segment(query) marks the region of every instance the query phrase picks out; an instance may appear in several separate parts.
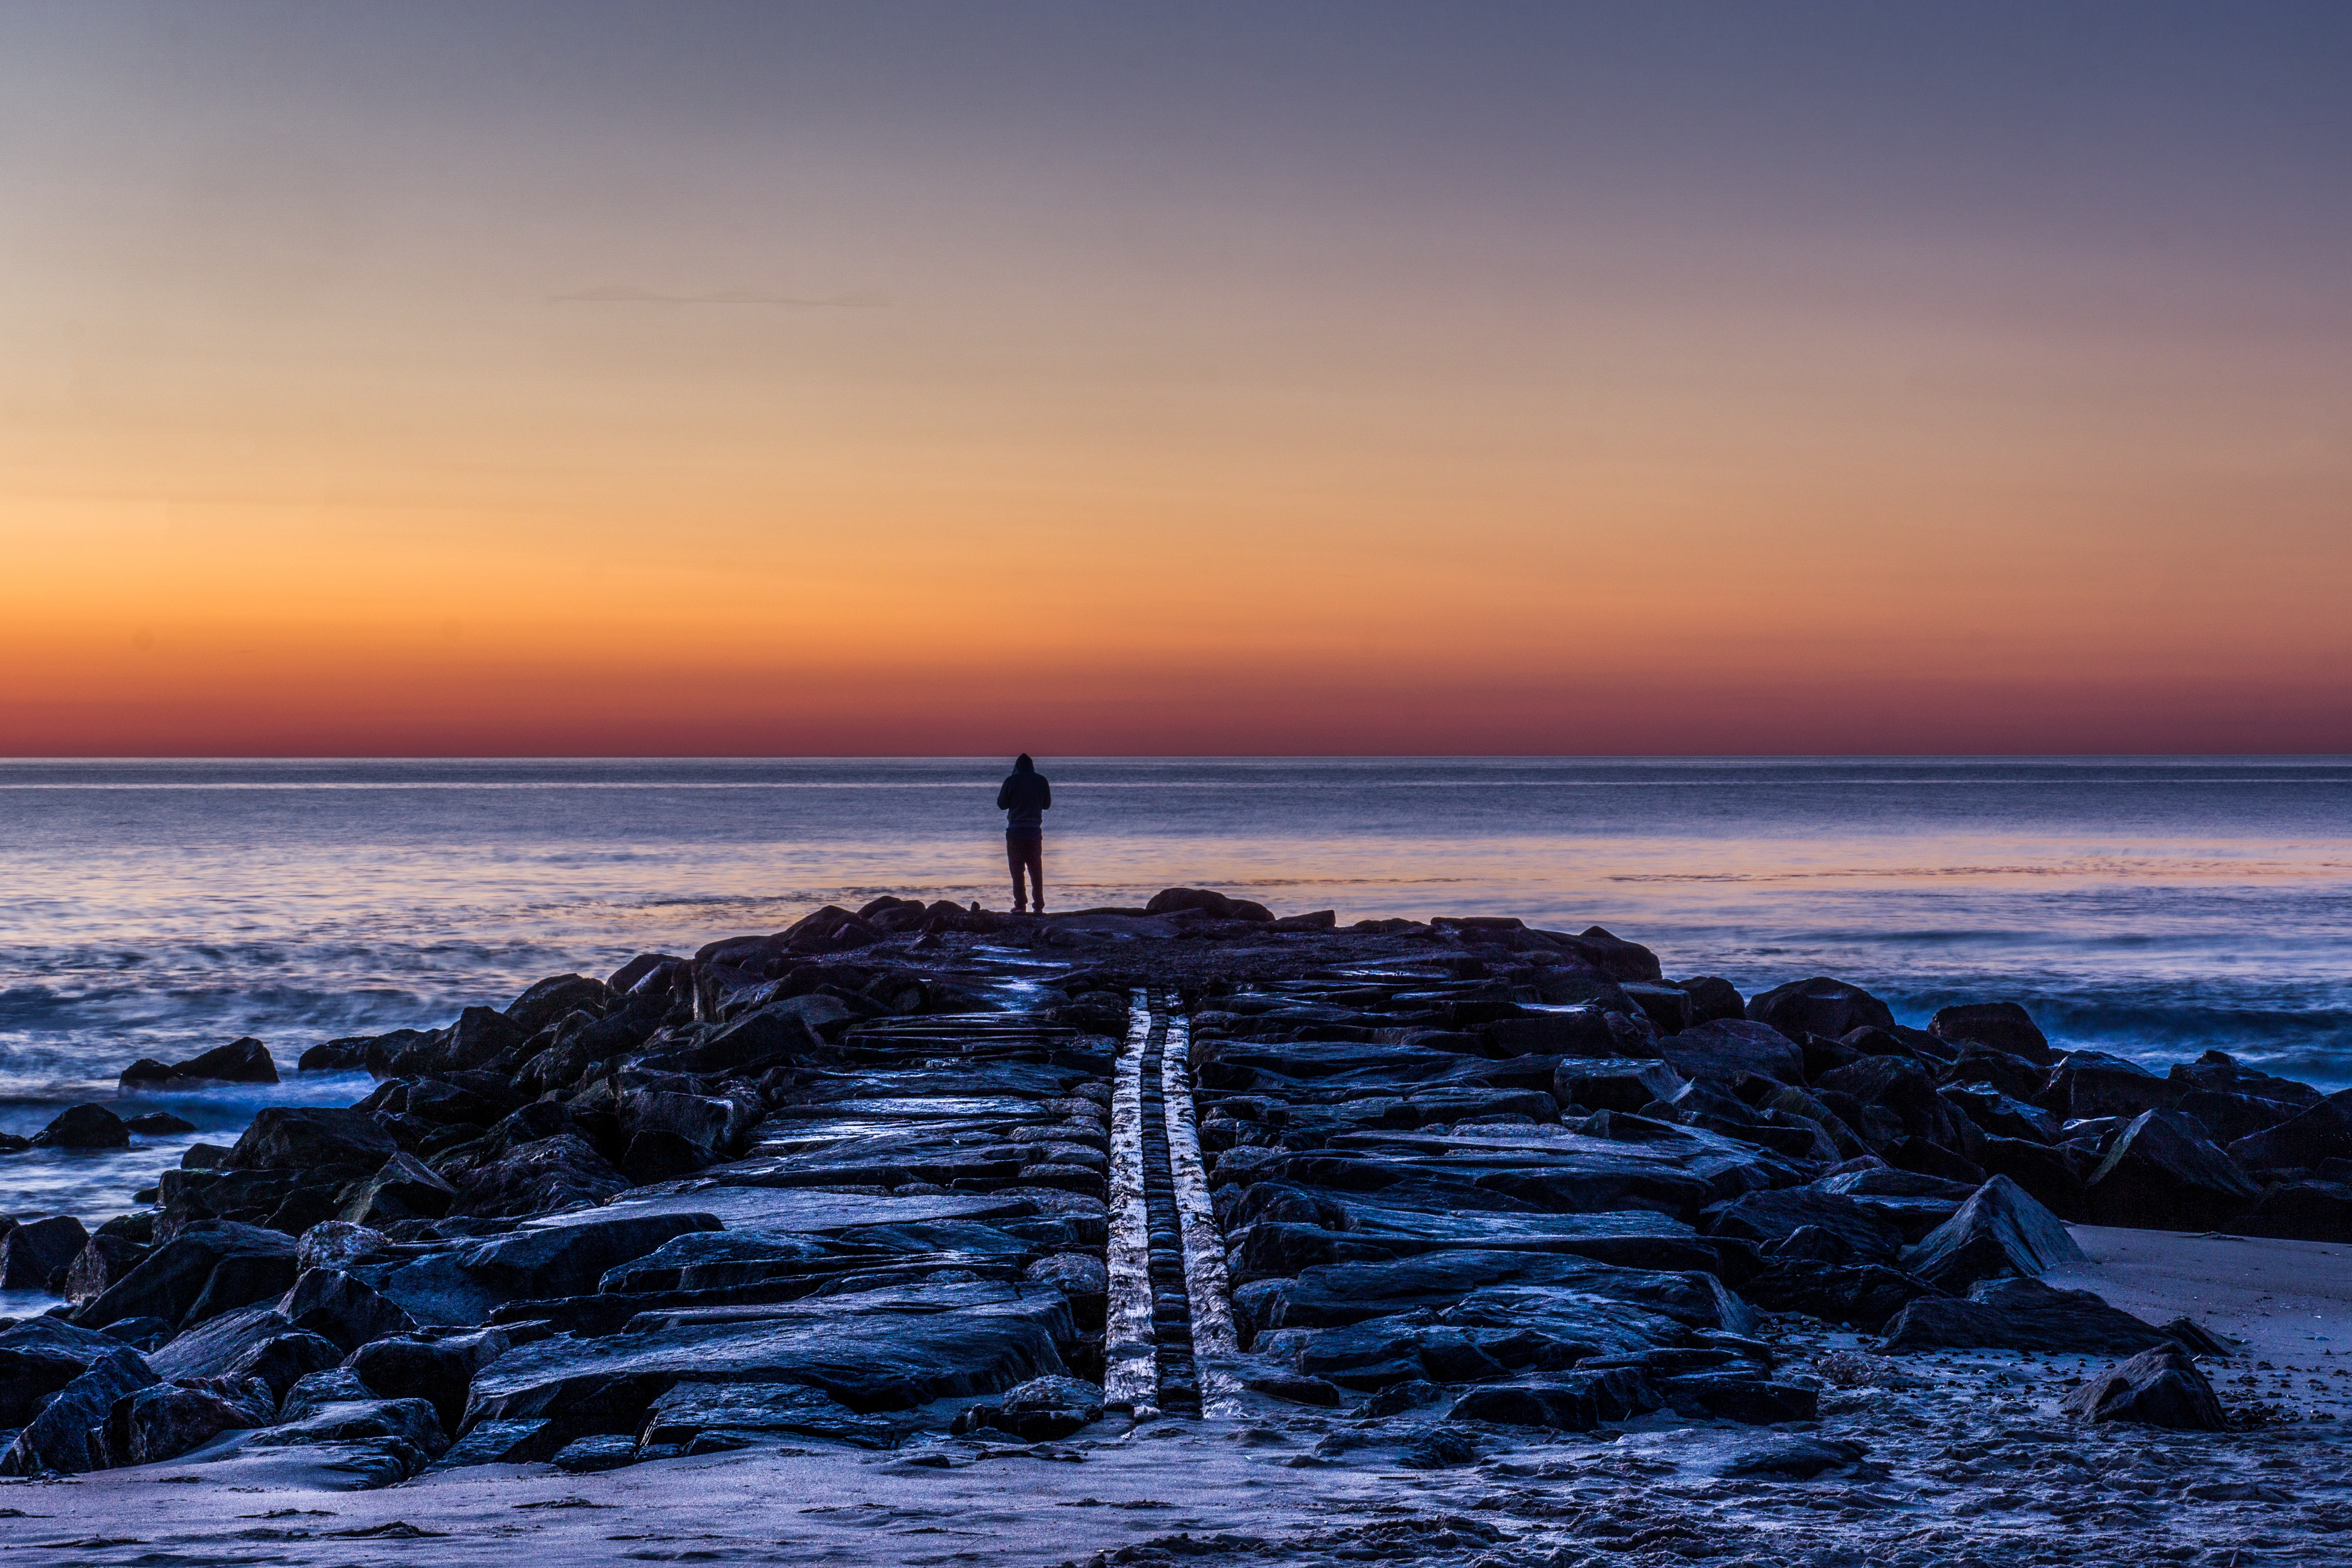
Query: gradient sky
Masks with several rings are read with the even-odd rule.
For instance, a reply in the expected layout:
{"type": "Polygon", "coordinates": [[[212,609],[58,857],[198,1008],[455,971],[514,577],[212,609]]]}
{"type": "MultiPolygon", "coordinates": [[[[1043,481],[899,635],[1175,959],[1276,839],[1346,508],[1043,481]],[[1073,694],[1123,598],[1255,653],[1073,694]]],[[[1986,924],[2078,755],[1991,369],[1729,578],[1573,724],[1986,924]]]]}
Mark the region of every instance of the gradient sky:
{"type": "Polygon", "coordinates": [[[1419,5],[26,4],[0,6],[0,754],[1271,752],[2352,752],[2352,6],[2236,5],[1419,5]]]}

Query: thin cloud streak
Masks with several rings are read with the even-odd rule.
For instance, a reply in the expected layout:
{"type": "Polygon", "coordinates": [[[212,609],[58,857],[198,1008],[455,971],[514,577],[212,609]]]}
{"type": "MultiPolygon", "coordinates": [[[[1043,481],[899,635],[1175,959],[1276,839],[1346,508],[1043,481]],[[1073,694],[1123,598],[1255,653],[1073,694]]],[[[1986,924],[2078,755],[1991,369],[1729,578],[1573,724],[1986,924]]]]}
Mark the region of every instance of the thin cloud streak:
{"type": "Polygon", "coordinates": [[[797,310],[845,310],[888,308],[893,301],[880,293],[858,291],[823,297],[809,297],[749,290],[721,290],[688,294],[669,293],[627,286],[615,286],[548,296],[551,303],[634,304],[662,306],[744,306],[797,310]]]}

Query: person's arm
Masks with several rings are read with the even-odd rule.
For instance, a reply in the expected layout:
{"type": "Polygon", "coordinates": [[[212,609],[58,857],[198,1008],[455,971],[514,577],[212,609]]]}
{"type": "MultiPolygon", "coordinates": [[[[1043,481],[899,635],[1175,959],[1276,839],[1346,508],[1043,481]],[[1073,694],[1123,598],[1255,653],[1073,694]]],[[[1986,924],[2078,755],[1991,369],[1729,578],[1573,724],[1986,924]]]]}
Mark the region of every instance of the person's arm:
{"type": "Polygon", "coordinates": [[[1010,798],[1012,788],[1012,780],[1008,778],[1001,787],[996,801],[996,808],[1000,810],[1009,810],[1013,805],[1010,798]]]}
{"type": "Polygon", "coordinates": [[[1052,804],[1051,797],[1050,783],[1040,776],[1039,782],[1039,809],[1050,809],[1052,804]]]}

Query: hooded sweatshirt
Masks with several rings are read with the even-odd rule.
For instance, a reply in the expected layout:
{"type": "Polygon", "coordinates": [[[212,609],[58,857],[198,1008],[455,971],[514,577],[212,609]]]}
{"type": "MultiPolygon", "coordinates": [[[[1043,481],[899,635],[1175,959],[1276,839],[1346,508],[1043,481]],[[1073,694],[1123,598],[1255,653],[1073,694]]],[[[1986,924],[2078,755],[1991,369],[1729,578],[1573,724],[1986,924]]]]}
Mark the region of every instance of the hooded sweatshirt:
{"type": "Polygon", "coordinates": [[[1051,806],[1050,784],[1044,776],[1036,773],[1032,758],[1024,752],[1016,760],[1014,772],[1005,778],[996,801],[997,808],[1007,811],[1007,835],[1026,837],[1042,837],[1042,813],[1051,806]]]}

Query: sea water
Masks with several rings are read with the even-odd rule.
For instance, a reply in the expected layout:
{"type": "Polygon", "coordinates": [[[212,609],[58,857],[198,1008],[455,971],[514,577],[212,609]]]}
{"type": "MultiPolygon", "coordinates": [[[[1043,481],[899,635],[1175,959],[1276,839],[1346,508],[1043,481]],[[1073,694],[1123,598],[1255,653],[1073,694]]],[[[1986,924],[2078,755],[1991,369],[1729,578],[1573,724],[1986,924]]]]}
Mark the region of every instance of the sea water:
{"type": "MultiPolygon", "coordinates": [[[[1055,790],[1045,857],[1052,908],[1134,904],[1167,885],[1219,887],[1290,912],[1331,907],[1341,918],[1486,912],[1570,931],[1598,923],[1656,950],[1669,975],[1723,974],[1746,992],[1822,973],[1866,985],[1914,1025],[1948,1002],[2021,1000],[2055,1041],[2165,1064],[2218,1047],[2262,1068],[2335,1088],[2352,1081],[2352,759],[1044,759],[1055,790]]],[[[605,973],[639,951],[689,952],[719,935],[775,931],[825,901],[855,905],[882,893],[1007,907],[1001,817],[992,808],[1004,760],[0,762],[0,1131],[32,1133],[72,1102],[113,1100],[115,1075],[140,1056],[175,1059],[247,1034],[273,1048],[287,1083],[138,1100],[196,1121],[196,1134],[143,1141],[128,1154],[0,1154],[0,1214],[114,1215],[194,1140],[229,1141],[259,1104],[351,1102],[367,1089],[363,1075],[294,1075],[292,1062],[319,1039],[446,1022],[467,1004],[501,1004],[546,973],[605,973]]]]}

